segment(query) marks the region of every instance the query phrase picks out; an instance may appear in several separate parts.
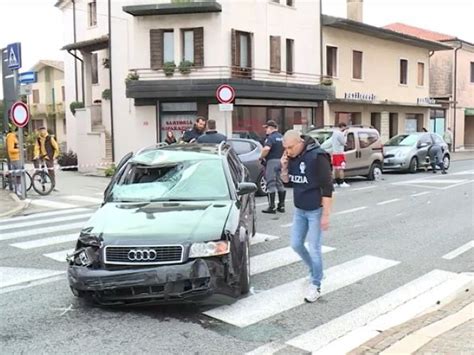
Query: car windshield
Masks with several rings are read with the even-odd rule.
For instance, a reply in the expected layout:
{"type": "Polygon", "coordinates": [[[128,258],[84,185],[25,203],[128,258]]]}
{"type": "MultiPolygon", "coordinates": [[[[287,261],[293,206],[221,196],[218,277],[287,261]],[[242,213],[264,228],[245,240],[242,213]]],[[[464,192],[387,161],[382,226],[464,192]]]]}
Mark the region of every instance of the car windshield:
{"type": "Polygon", "coordinates": [[[390,139],[385,145],[386,146],[412,146],[416,144],[418,140],[418,135],[410,135],[407,134],[403,135],[398,135],[390,139]]]}
{"type": "Polygon", "coordinates": [[[161,201],[198,201],[221,200],[229,199],[229,191],[222,161],[215,159],[209,160],[192,160],[166,165],[154,166],[142,165],[134,163],[130,163],[117,183],[112,190],[112,201],[119,202],[140,202],[144,201],[148,202],[161,201]]]}

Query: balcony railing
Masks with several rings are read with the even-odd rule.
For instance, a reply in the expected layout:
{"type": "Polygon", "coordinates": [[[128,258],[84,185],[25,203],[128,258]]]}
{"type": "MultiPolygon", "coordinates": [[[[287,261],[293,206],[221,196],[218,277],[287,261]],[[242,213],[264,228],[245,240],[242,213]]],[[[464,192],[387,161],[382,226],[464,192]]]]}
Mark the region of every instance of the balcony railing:
{"type": "Polygon", "coordinates": [[[31,103],[29,108],[32,115],[50,115],[55,114],[64,113],[64,105],[63,103],[51,104],[31,103]]]}
{"type": "Polygon", "coordinates": [[[156,80],[187,80],[210,79],[243,79],[284,83],[311,85],[320,85],[326,80],[324,76],[314,74],[294,72],[290,73],[285,72],[275,73],[265,69],[219,66],[208,66],[210,67],[192,68],[189,73],[181,73],[177,67],[173,75],[166,75],[162,69],[157,70],[149,68],[141,68],[131,69],[130,74],[138,75],[138,80],[143,80],[147,81],[156,80]]]}

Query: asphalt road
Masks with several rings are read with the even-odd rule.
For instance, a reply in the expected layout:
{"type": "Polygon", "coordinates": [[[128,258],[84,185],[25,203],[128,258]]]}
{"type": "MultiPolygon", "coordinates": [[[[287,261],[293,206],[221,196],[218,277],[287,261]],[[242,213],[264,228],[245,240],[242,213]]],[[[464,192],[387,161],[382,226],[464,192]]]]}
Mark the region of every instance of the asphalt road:
{"type": "MultiPolygon", "coordinates": [[[[378,314],[386,314],[407,295],[413,293],[414,298],[423,286],[432,291],[425,299],[436,297],[436,282],[453,282],[458,275],[474,272],[473,224],[474,160],[453,162],[448,175],[427,173],[409,174],[385,174],[383,181],[373,183],[362,180],[353,180],[349,189],[338,189],[335,195],[330,231],[324,235],[326,277],[323,282],[323,297],[315,304],[302,304],[297,288],[301,284],[297,280],[306,276],[305,268],[288,248],[292,209],[290,200],[286,213],[270,216],[260,213],[265,206],[265,198],[258,198],[258,224],[259,242],[252,245],[252,292],[247,298],[225,308],[210,306],[163,306],[110,309],[91,306],[74,297],[70,292],[64,276],[66,265],[63,261],[64,251],[74,247],[72,237],[92,212],[106,181],[89,179],[83,188],[67,186],[58,194],[43,199],[42,205],[26,211],[29,216],[0,221],[0,341],[2,353],[76,353],[93,352],[104,353],[203,354],[242,354],[258,348],[265,353],[303,353],[315,345],[306,342],[330,342],[333,332],[335,338],[359,327],[378,314]],[[53,202],[49,207],[44,201],[53,202]]],[[[424,307],[421,298],[418,306],[424,307]]]]}

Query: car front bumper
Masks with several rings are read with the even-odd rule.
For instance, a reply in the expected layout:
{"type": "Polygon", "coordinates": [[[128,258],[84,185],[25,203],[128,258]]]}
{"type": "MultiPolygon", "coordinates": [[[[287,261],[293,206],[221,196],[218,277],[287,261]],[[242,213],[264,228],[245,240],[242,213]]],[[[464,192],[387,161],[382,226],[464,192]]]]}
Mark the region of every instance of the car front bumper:
{"type": "Polygon", "coordinates": [[[96,269],[73,265],[68,268],[68,280],[74,295],[91,298],[102,305],[112,305],[142,303],[168,303],[197,302],[218,295],[226,297],[235,297],[235,289],[228,284],[228,277],[225,265],[217,258],[211,259],[196,259],[183,264],[152,267],[114,270],[96,269]]]}
{"type": "Polygon", "coordinates": [[[406,159],[389,158],[385,158],[384,161],[383,165],[383,169],[384,171],[397,170],[405,170],[409,169],[409,161],[406,161],[406,159]]]}

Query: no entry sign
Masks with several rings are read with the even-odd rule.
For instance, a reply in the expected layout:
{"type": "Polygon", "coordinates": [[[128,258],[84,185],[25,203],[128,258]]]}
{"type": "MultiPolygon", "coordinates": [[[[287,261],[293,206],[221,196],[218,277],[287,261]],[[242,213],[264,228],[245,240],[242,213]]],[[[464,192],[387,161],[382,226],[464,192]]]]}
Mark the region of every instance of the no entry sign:
{"type": "Polygon", "coordinates": [[[11,110],[11,119],[16,126],[20,128],[21,128],[25,127],[28,123],[30,119],[30,116],[28,108],[26,104],[20,101],[17,101],[12,105],[11,110]]]}
{"type": "Polygon", "coordinates": [[[219,102],[225,104],[231,103],[235,98],[235,91],[233,87],[229,85],[225,84],[218,86],[216,93],[216,96],[219,102]]]}

